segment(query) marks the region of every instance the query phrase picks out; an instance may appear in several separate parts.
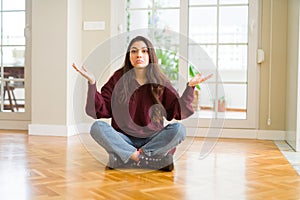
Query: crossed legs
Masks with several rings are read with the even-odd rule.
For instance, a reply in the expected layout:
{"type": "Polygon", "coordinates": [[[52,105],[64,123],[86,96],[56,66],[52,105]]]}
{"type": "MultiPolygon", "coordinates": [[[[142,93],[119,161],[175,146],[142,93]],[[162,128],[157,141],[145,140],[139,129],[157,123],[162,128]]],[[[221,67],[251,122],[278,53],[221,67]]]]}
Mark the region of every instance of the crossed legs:
{"type": "Polygon", "coordinates": [[[166,126],[163,129],[152,136],[147,138],[138,138],[131,136],[126,135],[122,133],[116,131],[112,126],[105,122],[101,121],[95,121],[91,128],[91,135],[99,145],[100,145],[110,154],[116,154],[125,164],[131,160],[138,162],[140,152],[150,157],[153,156],[166,156],[169,151],[173,149],[185,139],[186,133],[185,127],[180,123],[173,123],[166,126]]]}

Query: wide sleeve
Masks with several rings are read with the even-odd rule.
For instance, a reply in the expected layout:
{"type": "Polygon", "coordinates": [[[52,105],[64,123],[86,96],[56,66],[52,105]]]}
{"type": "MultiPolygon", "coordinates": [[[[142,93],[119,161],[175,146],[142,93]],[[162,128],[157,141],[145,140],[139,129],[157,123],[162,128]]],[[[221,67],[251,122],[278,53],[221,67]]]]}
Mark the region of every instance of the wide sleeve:
{"type": "Polygon", "coordinates": [[[97,92],[96,84],[89,84],[88,87],[87,97],[85,110],[86,110],[87,115],[88,115],[95,119],[104,118],[109,118],[112,116],[111,111],[111,98],[115,83],[115,78],[114,76],[109,79],[109,80],[101,89],[101,94],[98,90],[97,92]]]}
{"type": "Polygon", "coordinates": [[[194,108],[193,110],[192,104],[194,97],[194,87],[191,87],[187,85],[181,97],[180,97],[178,93],[175,89],[171,84],[167,84],[167,86],[164,91],[163,95],[162,104],[163,104],[166,111],[166,119],[170,121],[170,120],[174,119],[179,120],[187,118],[193,114],[194,112],[194,108]]]}

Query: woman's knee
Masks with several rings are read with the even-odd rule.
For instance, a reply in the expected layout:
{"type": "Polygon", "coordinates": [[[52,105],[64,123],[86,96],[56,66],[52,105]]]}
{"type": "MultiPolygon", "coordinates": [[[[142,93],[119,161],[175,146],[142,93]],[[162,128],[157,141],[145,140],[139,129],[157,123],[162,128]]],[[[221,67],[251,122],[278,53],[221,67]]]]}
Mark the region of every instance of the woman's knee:
{"type": "Polygon", "coordinates": [[[177,123],[178,125],[178,131],[177,131],[179,135],[180,135],[182,139],[185,139],[186,135],[186,128],[183,124],[179,123],[177,123]]]}
{"type": "Polygon", "coordinates": [[[174,135],[175,132],[177,134],[175,135],[183,140],[185,139],[186,135],[186,129],[184,125],[180,123],[172,123],[174,124],[170,124],[168,125],[172,127],[169,127],[173,129],[172,131],[174,135]]]}
{"type": "Polygon", "coordinates": [[[104,127],[108,125],[106,122],[100,121],[95,121],[92,125],[90,129],[90,133],[93,138],[98,137],[103,134],[104,127]]]}

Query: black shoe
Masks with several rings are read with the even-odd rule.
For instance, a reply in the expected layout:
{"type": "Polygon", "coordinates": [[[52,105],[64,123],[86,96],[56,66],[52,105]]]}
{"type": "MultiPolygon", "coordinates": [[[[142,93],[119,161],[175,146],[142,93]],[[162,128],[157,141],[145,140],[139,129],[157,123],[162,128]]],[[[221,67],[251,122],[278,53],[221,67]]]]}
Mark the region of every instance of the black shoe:
{"type": "Polygon", "coordinates": [[[165,156],[148,156],[144,154],[141,154],[139,158],[139,162],[136,164],[142,168],[147,169],[153,169],[165,171],[171,171],[174,169],[173,160],[173,156],[169,154],[165,156]]]}
{"type": "Polygon", "coordinates": [[[172,163],[164,167],[159,169],[160,171],[169,172],[173,171],[174,170],[174,166],[173,161],[172,163]]]}
{"type": "Polygon", "coordinates": [[[135,163],[134,161],[130,160],[126,163],[123,162],[119,156],[114,153],[110,153],[112,154],[109,154],[109,161],[106,167],[106,169],[110,169],[110,170],[114,169],[129,168],[130,168],[134,167],[135,163]]]}
{"type": "Polygon", "coordinates": [[[167,172],[170,172],[174,170],[173,155],[169,154],[167,154],[163,159],[163,163],[165,163],[165,166],[159,169],[159,170],[167,172]]]}
{"type": "Polygon", "coordinates": [[[114,153],[110,153],[109,155],[109,159],[108,163],[106,167],[106,169],[111,169],[109,170],[117,168],[123,165],[124,164],[122,160],[114,153]]]}

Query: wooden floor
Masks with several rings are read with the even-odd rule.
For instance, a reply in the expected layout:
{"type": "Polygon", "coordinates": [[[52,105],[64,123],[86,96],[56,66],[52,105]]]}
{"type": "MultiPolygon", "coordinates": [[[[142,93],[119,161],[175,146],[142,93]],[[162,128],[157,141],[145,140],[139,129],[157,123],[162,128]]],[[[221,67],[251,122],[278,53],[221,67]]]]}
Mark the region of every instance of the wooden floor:
{"type": "MultiPolygon", "coordinates": [[[[80,136],[74,136],[69,138],[55,137],[29,136],[25,133],[19,133],[0,131],[0,199],[6,200],[41,199],[59,200],[64,199],[80,200],[85,199],[124,199],[129,200],[134,199],[156,199],[163,200],[170,199],[221,200],[225,199],[236,200],[251,199],[255,200],[284,199],[293,200],[300,199],[300,178],[293,168],[277,148],[272,141],[227,139],[219,139],[218,141],[188,138],[179,148],[176,155],[175,168],[173,172],[148,171],[144,170],[105,170],[104,166],[88,148],[89,144],[80,136]],[[204,152],[208,153],[207,156],[202,156],[204,152]],[[209,148],[215,145],[211,152],[209,148]]],[[[98,155],[106,155],[101,153],[98,155]]]]}

